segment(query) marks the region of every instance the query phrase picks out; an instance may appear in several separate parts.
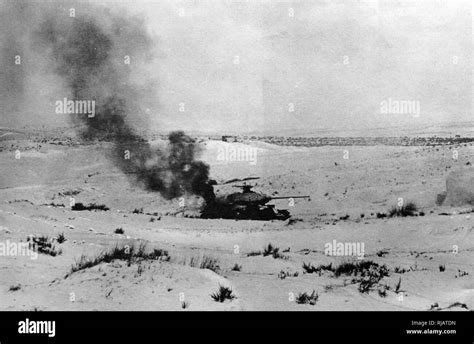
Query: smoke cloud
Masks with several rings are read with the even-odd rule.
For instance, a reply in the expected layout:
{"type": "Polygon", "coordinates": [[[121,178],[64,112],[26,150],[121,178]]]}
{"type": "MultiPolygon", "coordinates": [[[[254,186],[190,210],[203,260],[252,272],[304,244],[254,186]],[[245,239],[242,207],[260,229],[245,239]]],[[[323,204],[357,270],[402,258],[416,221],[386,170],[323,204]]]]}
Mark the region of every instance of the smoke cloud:
{"type": "MultiPolygon", "coordinates": [[[[32,11],[28,11],[25,4],[18,3],[5,8],[2,17],[9,17],[10,22],[18,22],[26,11],[33,17],[30,21],[33,25],[28,34],[12,35],[2,45],[1,56],[12,55],[12,49],[30,49],[38,59],[47,61],[48,72],[59,77],[61,83],[67,86],[70,97],[74,100],[86,100],[95,101],[95,117],[90,117],[83,114],[73,114],[70,119],[84,140],[106,139],[113,143],[113,150],[110,156],[118,167],[135,181],[148,190],[160,192],[163,197],[170,199],[188,193],[202,195],[207,201],[212,195],[212,188],[208,184],[209,166],[196,159],[199,153],[199,149],[195,141],[182,132],[169,133],[169,141],[165,150],[153,147],[137,134],[130,122],[130,118],[146,119],[148,105],[154,102],[154,82],[136,82],[144,78],[143,67],[152,56],[154,40],[150,38],[141,19],[88,4],[81,4],[75,8],[75,17],[69,16],[65,7],[62,12],[53,4],[37,7],[32,11]]],[[[24,75],[8,72],[7,77],[11,79],[6,81],[20,94],[26,79],[24,75]]],[[[22,101],[21,97],[15,95],[15,102],[22,101]]],[[[60,94],[56,99],[61,99],[66,95],[60,94]]]]}

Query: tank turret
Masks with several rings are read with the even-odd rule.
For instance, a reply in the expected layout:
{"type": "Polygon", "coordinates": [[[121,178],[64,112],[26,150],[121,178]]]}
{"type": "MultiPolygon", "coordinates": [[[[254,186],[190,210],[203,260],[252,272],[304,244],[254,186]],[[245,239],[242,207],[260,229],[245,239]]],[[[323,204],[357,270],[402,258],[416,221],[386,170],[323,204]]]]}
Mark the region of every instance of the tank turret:
{"type": "Polygon", "coordinates": [[[246,219],[255,220],[267,220],[278,219],[285,220],[291,216],[287,210],[277,210],[274,205],[266,204],[274,199],[286,199],[309,198],[309,196],[282,196],[274,197],[258,192],[252,191],[253,186],[245,184],[241,185],[235,185],[232,187],[241,188],[241,192],[232,193],[216,197],[214,201],[207,203],[202,212],[201,217],[206,218],[246,219]]]}

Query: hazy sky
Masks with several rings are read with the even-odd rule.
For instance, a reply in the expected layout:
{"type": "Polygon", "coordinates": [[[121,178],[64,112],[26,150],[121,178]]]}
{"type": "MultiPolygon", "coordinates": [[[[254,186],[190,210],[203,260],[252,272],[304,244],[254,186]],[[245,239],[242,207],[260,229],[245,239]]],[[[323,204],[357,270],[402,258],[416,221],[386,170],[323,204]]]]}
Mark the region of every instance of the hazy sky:
{"type": "Polygon", "coordinates": [[[144,16],[150,33],[156,41],[156,53],[149,67],[149,77],[159,82],[156,97],[158,105],[150,110],[155,128],[237,132],[299,130],[367,128],[403,125],[411,126],[441,122],[466,121],[472,119],[473,78],[472,1],[297,1],[293,2],[271,1],[198,1],[160,1],[108,2],[106,6],[122,7],[144,16]],[[410,100],[418,102],[420,109],[419,118],[409,114],[381,114],[381,101],[394,101],[410,100]]]}

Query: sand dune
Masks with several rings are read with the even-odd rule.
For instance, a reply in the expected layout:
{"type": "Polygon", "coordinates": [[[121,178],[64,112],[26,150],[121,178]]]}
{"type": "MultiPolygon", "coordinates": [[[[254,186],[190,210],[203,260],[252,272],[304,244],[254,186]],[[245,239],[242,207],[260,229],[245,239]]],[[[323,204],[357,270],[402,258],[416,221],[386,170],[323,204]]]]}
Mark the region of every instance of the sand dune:
{"type": "MultiPolygon", "coordinates": [[[[211,165],[211,178],[221,181],[257,175],[255,190],[272,195],[311,195],[311,200],[296,200],[292,207],[287,200],[273,201],[277,208],[290,210],[293,221],[271,221],[206,220],[192,217],[201,203],[197,197],[188,197],[183,208],[176,199],[168,201],[134,184],[106,158],[108,143],[76,145],[47,142],[2,139],[1,169],[0,242],[26,242],[28,235],[55,237],[63,233],[67,241],[61,243],[54,241],[55,249],[62,252],[54,256],[39,252],[37,259],[19,255],[3,256],[0,267],[2,310],[310,310],[436,310],[474,309],[474,226],[469,205],[454,207],[436,205],[436,196],[445,190],[445,180],[450,171],[472,162],[472,145],[424,147],[283,147],[261,142],[232,143],[216,141],[204,141],[202,159],[211,165]],[[316,267],[331,263],[336,266],[344,262],[358,263],[356,256],[327,256],[324,246],[334,241],[344,243],[364,243],[364,260],[387,267],[388,274],[372,285],[367,292],[361,292],[359,276],[351,274],[336,275],[329,270],[311,273],[303,268],[303,263],[316,267]],[[133,246],[145,242],[147,250],[162,249],[168,252],[169,260],[149,259],[116,259],[71,273],[71,267],[78,263],[83,254],[88,260],[114,247],[133,246]],[[218,160],[218,150],[223,149],[255,149],[257,162],[218,160]],[[380,217],[400,200],[416,202],[418,216],[398,217],[380,217]],[[71,198],[84,204],[104,204],[110,209],[106,211],[71,211],[71,198]],[[220,284],[231,289],[235,298],[221,303],[213,300],[210,295],[218,290],[220,284]],[[319,296],[315,305],[298,303],[294,300],[303,292],[310,294],[314,290],[319,296]],[[269,243],[279,248],[277,256],[259,254],[269,243]],[[452,159],[452,149],[458,149],[458,159],[452,159]],[[15,159],[15,150],[22,151],[21,159],[15,159]],[[121,227],[123,234],[115,233],[121,227]]],[[[216,186],[218,194],[237,191],[229,184],[216,186]]]]}

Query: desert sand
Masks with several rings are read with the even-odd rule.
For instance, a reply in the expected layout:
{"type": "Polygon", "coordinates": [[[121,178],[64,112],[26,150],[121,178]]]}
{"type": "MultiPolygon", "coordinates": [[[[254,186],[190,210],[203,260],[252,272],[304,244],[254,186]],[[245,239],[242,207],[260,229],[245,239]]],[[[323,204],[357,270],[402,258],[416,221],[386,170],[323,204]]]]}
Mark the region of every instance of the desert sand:
{"type": "MultiPolygon", "coordinates": [[[[107,158],[108,142],[82,143],[69,132],[53,137],[38,132],[32,137],[26,132],[3,129],[1,133],[0,242],[27,242],[28,236],[48,236],[59,254],[39,253],[36,260],[27,255],[3,255],[0,260],[0,310],[245,310],[348,310],[472,310],[474,306],[474,229],[472,205],[454,207],[436,204],[437,195],[446,190],[446,177],[452,171],[473,163],[473,143],[433,146],[336,146],[304,147],[282,146],[258,141],[230,142],[201,138],[202,160],[209,164],[211,177],[220,183],[236,178],[254,176],[260,179],[251,181],[256,191],[271,195],[310,195],[311,199],[296,199],[291,207],[287,199],[272,201],[278,209],[288,209],[292,216],[289,220],[257,221],[195,218],[201,201],[195,196],[187,197],[183,203],[176,199],[168,201],[134,183],[107,158]],[[334,242],[364,243],[364,260],[387,266],[388,275],[362,293],[354,276],[342,274],[336,277],[331,271],[309,272],[302,267],[360,261],[355,257],[326,255],[325,244],[334,242]],[[168,251],[167,259],[114,260],[71,272],[71,268],[83,257],[92,258],[116,246],[135,246],[146,243],[146,250],[160,249],[168,251]],[[257,162],[219,160],[217,151],[224,146],[257,148],[257,162]],[[417,204],[416,216],[398,217],[377,217],[397,204],[400,198],[417,204]],[[110,210],[75,211],[71,209],[71,196],[76,203],[106,205],[110,210]],[[216,302],[211,296],[222,285],[232,290],[234,299],[216,302]],[[318,294],[317,302],[302,304],[295,301],[300,293],[318,294]],[[258,254],[269,244],[280,249],[275,256],[258,254]],[[66,240],[60,244],[56,238],[63,233],[66,240]]],[[[229,184],[216,186],[216,193],[237,192],[229,184]]]]}

